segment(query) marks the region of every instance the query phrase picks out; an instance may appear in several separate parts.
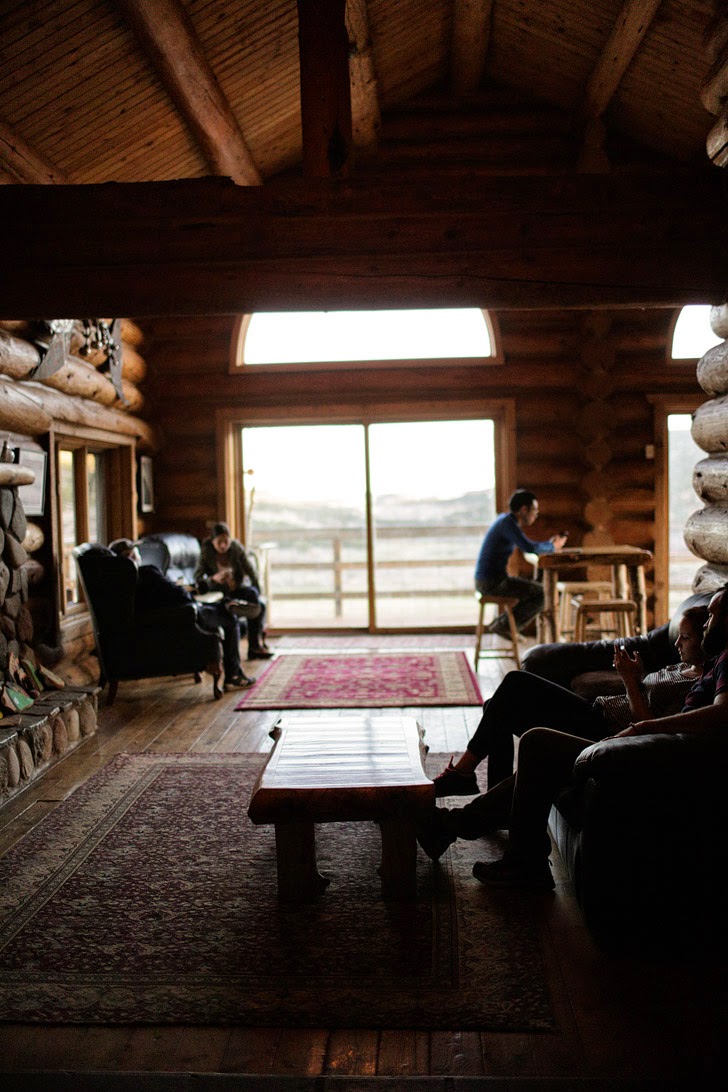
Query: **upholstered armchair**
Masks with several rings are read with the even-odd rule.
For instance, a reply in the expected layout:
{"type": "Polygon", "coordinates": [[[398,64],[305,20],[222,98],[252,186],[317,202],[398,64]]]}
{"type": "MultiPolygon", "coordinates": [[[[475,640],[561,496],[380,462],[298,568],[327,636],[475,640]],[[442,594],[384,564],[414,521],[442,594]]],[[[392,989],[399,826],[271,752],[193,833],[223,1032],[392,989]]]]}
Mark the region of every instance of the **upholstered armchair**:
{"type": "Polygon", "coordinates": [[[73,551],[93,625],[103,682],[109,684],[107,704],[113,704],[119,681],[192,673],[198,683],[204,670],[213,676],[213,697],[221,698],[220,677],[222,670],[222,637],[220,631],[211,632],[200,627],[193,603],[150,611],[139,617],[134,609],[138,567],[130,560],[116,555],[103,546],[83,544],[73,551]]]}

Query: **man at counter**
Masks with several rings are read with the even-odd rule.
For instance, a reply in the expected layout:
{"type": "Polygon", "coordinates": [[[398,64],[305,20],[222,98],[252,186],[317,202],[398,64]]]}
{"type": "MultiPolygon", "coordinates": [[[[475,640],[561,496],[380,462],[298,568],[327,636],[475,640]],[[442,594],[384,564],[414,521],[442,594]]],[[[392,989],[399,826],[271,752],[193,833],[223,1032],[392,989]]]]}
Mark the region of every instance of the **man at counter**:
{"type": "MultiPolygon", "coordinates": [[[[544,596],[541,584],[533,580],[507,575],[507,564],[515,549],[538,555],[560,551],[566,542],[566,535],[554,535],[547,541],[533,541],[526,536],[524,529],[535,522],[539,514],[538,502],[534,493],[525,489],[517,489],[509,499],[509,511],[499,514],[488,529],[481,546],[475,569],[475,588],[482,595],[513,597],[519,599],[512,612],[519,632],[544,608],[544,596]]],[[[488,628],[487,632],[505,637],[510,636],[506,615],[500,615],[488,628]]]]}

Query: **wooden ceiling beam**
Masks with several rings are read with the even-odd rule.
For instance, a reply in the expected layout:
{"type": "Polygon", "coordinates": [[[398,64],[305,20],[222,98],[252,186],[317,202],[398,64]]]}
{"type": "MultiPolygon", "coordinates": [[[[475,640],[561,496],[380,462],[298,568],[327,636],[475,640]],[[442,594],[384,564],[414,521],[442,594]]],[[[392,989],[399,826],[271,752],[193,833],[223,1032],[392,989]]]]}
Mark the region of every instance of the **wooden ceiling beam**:
{"type": "Polygon", "coordinates": [[[114,0],[149,59],[156,74],[185,121],[211,170],[217,174],[231,177],[238,185],[260,185],[262,180],[233,111],[218,82],[183,4],[178,0],[114,0]]]}
{"type": "Polygon", "coordinates": [[[653,171],[549,177],[482,177],[475,188],[470,180],[424,176],[407,184],[292,180],[263,187],[239,187],[219,178],[136,184],[0,187],[4,263],[12,272],[0,297],[1,317],[15,319],[44,314],[229,314],[255,310],[465,305],[515,309],[627,306],[677,306],[687,303],[722,303],[727,296],[725,257],[728,247],[722,176],[706,167],[703,171],[653,171]]]}
{"type": "Polygon", "coordinates": [[[458,97],[472,96],[479,88],[484,73],[490,38],[493,0],[455,0],[453,16],[451,51],[451,83],[453,94],[458,97]]]}
{"type": "Polygon", "coordinates": [[[582,114],[588,119],[600,117],[607,108],[638,49],[660,5],[661,0],[625,0],[605,46],[589,78],[582,105],[582,114]]]}
{"type": "Polygon", "coordinates": [[[302,135],[303,141],[303,171],[306,178],[346,177],[349,172],[352,144],[352,110],[349,68],[349,45],[345,16],[346,0],[297,0],[298,13],[302,135]]]}
{"type": "Polygon", "coordinates": [[[706,110],[713,114],[719,114],[728,104],[728,13],[724,9],[720,16],[716,16],[706,41],[706,53],[712,65],[701,87],[701,100],[706,110]]]}
{"type": "Polygon", "coordinates": [[[61,184],[69,182],[68,176],[34,149],[4,122],[0,119],[0,166],[9,178],[23,183],[38,184],[61,184]]]}
{"type": "Polygon", "coordinates": [[[381,116],[378,95],[378,87],[371,43],[366,0],[346,0],[346,24],[349,41],[349,69],[353,144],[356,149],[365,153],[374,151],[378,143],[381,126],[381,116]]]}

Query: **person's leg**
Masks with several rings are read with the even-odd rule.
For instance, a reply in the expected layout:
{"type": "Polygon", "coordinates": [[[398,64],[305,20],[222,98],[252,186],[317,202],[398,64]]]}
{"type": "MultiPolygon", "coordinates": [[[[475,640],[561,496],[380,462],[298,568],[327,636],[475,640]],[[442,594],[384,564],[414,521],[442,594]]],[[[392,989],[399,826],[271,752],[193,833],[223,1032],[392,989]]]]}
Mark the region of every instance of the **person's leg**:
{"type": "MultiPolygon", "coordinates": [[[[235,590],[235,598],[260,607],[260,613],[255,617],[249,617],[247,621],[248,643],[248,658],[263,658],[263,644],[261,640],[264,624],[266,603],[257,590],[248,584],[235,590]]],[[[267,652],[264,658],[268,658],[267,652]]]]}
{"type": "Polygon", "coordinates": [[[519,764],[515,777],[509,826],[510,846],[502,858],[492,862],[476,862],[472,873],[480,882],[501,886],[539,890],[551,890],[554,885],[548,862],[550,847],[547,830],[549,812],[556,794],[570,779],[576,757],[593,741],[545,728],[534,728],[523,735],[519,748],[519,764]]]}
{"type": "Polygon", "coordinates": [[[542,726],[597,740],[603,737],[605,731],[602,713],[582,697],[550,681],[526,671],[511,671],[504,678],[490,699],[484,703],[482,717],[462,756],[436,779],[436,796],[471,794],[478,791],[472,771],[487,756],[489,784],[495,785],[513,772],[514,751],[513,736],[520,736],[531,728],[542,726]],[[459,788],[458,777],[463,778],[463,787],[459,788]]]}
{"type": "Polygon", "coordinates": [[[240,657],[240,628],[239,621],[221,604],[202,606],[198,611],[202,626],[211,629],[223,629],[223,658],[224,680],[225,684],[230,686],[238,684],[241,680],[252,683],[243,672],[240,657]]]}
{"type": "MultiPolygon", "coordinates": [[[[514,620],[519,633],[544,607],[544,595],[542,585],[538,582],[524,578],[507,576],[495,585],[480,585],[477,590],[482,590],[487,594],[498,596],[508,596],[517,598],[518,602],[513,609],[514,620]]],[[[489,627],[489,631],[505,637],[510,636],[506,615],[502,613],[489,627]]]]}
{"type": "Polygon", "coordinates": [[[511,776],[488,792],[480,795],[465,807],[452,809],[435,807],[427,818],[419,823],[417,830],[418,842],[428,856],[436,861],[457,838],[473,840],[499,829],[508,828],[512,804],[514,776],[511,776]]]}
{"type": "Polygon", "coordinates": [[[515,777],[510,825],[510,842],[513,852],[526,861],[543,855],[544,835],[551,806],[557,794],[570,780],[576,758],[592,741],[585,738],[547,728],[534,728],[525,734],[520,741],[518,768],[515,777]]]}

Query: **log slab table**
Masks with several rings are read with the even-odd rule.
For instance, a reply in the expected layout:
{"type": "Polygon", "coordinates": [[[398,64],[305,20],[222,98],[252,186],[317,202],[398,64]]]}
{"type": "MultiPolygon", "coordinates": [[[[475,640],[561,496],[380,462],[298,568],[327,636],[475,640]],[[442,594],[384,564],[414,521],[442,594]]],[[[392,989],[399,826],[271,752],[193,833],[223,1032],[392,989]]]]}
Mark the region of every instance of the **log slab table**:
{"type": "Polygon", "coordinates": [[[374,821],[380,825],[382,845],[380,874],[383,897],[394,899],[412,899],[416,892],[416,820],[434,806],[434,786],[423,770],[425,749],[419,724],[409,716],[283,717],[276,726],[276,742],[269,759],[254,788],[248,812],[253,824],[275,824],[279,899],[305,903],[322,894],[329,881],[316,870],[315,823],[374,821]]]}

